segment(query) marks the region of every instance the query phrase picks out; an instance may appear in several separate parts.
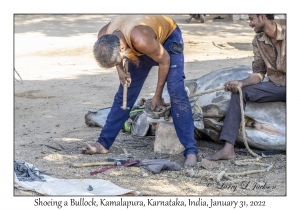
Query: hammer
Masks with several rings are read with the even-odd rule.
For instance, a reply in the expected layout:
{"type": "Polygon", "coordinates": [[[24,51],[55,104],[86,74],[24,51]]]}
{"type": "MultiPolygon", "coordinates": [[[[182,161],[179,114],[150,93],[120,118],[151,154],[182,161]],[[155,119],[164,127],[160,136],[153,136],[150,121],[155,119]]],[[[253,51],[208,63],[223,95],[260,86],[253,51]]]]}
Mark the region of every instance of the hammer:
{"type": "MultiPolygon", "coordinates": [[[[131,108],[127,107],[127,91],[128,89],[127,82],[126,82],[123,87],[123,105],[120,107],[124,110],[128,110],[131,108]]],[[[124,69],[125,75],[128,71],[128,60],[125,61],[124,69]]]]}
{"type": "Polygon", "coordinates": [[[97,166],[109,166],[116,165],[118,166],[122,164],[119,162],[94,162],[92,163],[73,163],[72,166],[77,168],[82,167],[97,166]]]}
{"type": "Polygon", "coordinates": [[[127,162],[128,162],[129,159],[127,158],[108,158],[108,161],[104,162],[100,162],[86,163],[73,163],[72,166],[75,167],[81,167],[98,166],[119,166],[127,162]]]}

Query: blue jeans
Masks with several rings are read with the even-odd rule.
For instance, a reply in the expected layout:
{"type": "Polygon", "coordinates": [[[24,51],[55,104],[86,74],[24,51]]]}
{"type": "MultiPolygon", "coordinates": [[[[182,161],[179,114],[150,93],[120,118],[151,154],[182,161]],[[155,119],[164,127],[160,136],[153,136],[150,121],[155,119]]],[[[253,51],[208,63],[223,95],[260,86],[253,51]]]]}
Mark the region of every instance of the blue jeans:
{"type": "MultiPolygon", "coordinates": [[[[198,155],[198,150],[196,147],[196,142],[194,138],[194,128],[191,105],[184,87],[184,81],[185,77],[184,72],[184,56],[182,51],[179,46],[183,46],[181,31],[178,26],[167,39],[163,45],[163,46],[170,55],[170,67],[167,79],[167,86],[170,97],[171,107],[171,111],[176,132],[177,135],[181,143],[185,149],[184,154],[185,158],[189,154],[193,154],[198,155]]],[[[122,128],[125,121],[128,119],[130,110],[123,110],[121,109],[123,98],[123,87],[121,84],[115,96],[111,110],[107,117],[106,123],[101,132],[98,142],[107,149],[110,148],[119,132],[122,128]]],[[[127,100],[127,106],[131,109],[135,103],[149,72],[153,66],[157,66],[159,64],[146,55],[143,55],[139,57],[139,66],[137,67],[129,62],[128,70],[130,73],[132,81],[128,89],[127,100]]]]}

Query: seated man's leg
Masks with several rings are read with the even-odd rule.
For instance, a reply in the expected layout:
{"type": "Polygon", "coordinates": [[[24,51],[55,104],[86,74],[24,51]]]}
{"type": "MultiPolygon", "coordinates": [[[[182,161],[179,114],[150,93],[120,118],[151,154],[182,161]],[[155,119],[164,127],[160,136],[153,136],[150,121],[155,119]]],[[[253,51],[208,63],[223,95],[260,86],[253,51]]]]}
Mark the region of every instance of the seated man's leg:
{"type": "MultiPolygon", "coordinates": [[[[127,105],[130,109],[126,110],[120,109],[123,104],[123,87],[120,83],[118,91],[116,94],[109,114],[108,114],[106,122],[100,134],[100,136],[94,146],[100,148],[95,153],[106,153],[114,142],[116,137],[122,128],[126,120],[128,119],[130,110],[136,101],[139,94],[146,78],[147,78],[149,72],[152,67],[149,62],[144,62],[143,56],[140,57],[140,63],[139,67],[135,67],[132,63],[129,63],[129,73],[130,71],[132,81],[128,89],[127,96],[127,105]]],[[[88,144],[86,148],[90,149],[89,146],[88,144]]],[[[83,152],[88,154],[88,152],[83,152]]],[[[93,151],[90,152],[93,153],[93,151]]]]}
{"type": "MultiPolygon", "coordinates": [[[[239,131],[241,119],[240,104],[239,93],[232,93],[231,99],[229,105],[228,110],[227,110],[220,137],[220,141],[221,140],[225,141],[225,147],[219,151],[215,154],[211,156],[207,157],[207,159],[211,160],[230,159],[235,158],[234,145],[239,131]]],[[[286,87],[279,87],[275,85],[271,82],[262,82],[255,85],[245,86],[247,87],[242,88],[244,109],[245,109],[247,101],[258,102],[267,102],[286,101],[286,87]]]]}

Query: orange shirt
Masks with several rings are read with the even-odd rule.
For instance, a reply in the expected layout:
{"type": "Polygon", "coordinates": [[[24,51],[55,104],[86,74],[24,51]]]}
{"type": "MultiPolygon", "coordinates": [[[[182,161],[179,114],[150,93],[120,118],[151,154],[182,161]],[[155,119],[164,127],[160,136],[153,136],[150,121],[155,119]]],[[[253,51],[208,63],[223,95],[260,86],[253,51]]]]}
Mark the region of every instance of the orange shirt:
{"type": "Polygon", "coordinates": [[[134,51],[137,56],[141,55],[143,54],[137,52],[132,45],[130,38],[130,35],[133,28],[139,25],[143,25],[148,26],[153,29],[156,35],[156,39],[157,39],[159,43],[163,44],[168,37],[173,31],[177,26],[174,20],[167,16],[163,15],[123,15],[116,18],[112,21],[110,23],[107,29],[106,35],[107,34],[111,34],[116,30],[120,30],[123,34],[129,47],[134,51]]]}

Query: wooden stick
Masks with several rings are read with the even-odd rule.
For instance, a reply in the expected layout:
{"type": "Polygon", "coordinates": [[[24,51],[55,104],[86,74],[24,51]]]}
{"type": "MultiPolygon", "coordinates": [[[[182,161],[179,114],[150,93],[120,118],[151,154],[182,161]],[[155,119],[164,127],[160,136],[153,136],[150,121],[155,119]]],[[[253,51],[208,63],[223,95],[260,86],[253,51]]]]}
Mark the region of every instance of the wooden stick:
{"type": "MultiPolygon", "coordinates": [[[[127,80],[123,87],[123,104],[121,108],[124,110],[129,110],[129,107],[127,107],[127,97],[128,87],[127,80]]],[[[128,71],[128,60],[125,60],[124,69],[125,75],[128,71]]]]}
{"type": "Polygon", "coordinates": [[[106,165],[111,166],[117,165],[118,162],[94,162],[92,163],[73,163],[72,166],[74,167],[78,167],[76,168],[81,167],[97,166],[108,166],[106,165]]]}
{"type": "Polygon", "coordinates": [[[122,108],[123,110],[127,110],[127,93],[128,89],[127,84],[124,84],[123,89],[123,104],[122,108]]]}

